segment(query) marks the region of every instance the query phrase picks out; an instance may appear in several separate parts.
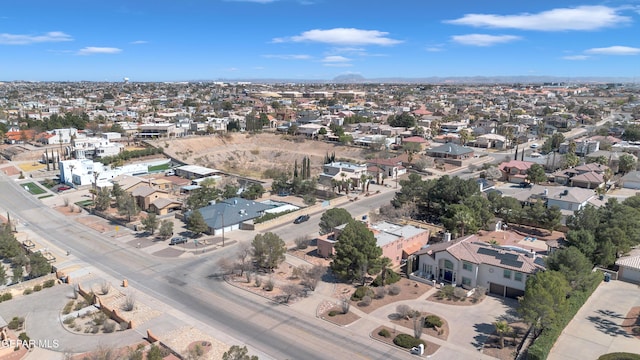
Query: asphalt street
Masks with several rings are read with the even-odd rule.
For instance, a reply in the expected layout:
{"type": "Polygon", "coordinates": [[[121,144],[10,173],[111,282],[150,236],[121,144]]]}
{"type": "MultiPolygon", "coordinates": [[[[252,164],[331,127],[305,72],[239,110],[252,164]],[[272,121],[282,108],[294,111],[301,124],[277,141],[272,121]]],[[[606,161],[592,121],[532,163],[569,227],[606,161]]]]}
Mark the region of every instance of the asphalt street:
{"type": "MultiPolygon", "coordinates": [[[[132,287],[224,333],[276,359],[334,359],[338,358],[391,359],[407,359],[412,357],[407,352],[374,341],[366,334],[350,332],[348,328],[339,328],[304,314],[300,314],[261,298],[231,289],[216,277],[215,260],[221,256],[232,256],[234,249],[230,247],[202,256],[176,259],[156,258],[92,230],[45,206],[6,176],[0,175],[0,204],[5,209],[10,209],[11,217],[60,248],[69,250],[78,258],[115,278],[128,279],[132,287]]],[[[366,213],[380,203],[391,199],[393,191],[368,198],[363,198],[347,205],[352,214],[366,213]]],[[[288,238],[317,226],[318,214],[301,227],[289,231],[290,225],[274,231],[282,231],[288,238]]]]}

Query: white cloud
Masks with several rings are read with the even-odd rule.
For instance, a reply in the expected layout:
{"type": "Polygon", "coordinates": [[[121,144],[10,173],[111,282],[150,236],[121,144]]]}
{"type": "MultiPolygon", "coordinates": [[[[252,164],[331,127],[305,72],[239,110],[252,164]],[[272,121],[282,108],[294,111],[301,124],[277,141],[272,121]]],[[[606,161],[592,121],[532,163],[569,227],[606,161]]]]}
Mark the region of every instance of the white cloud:
{"type": "Polygon", "coordinates": [[[326,30],[316,29],[304,32],[299,35],[283,38],[277,38],[273,39],[273,43],[292,42],[315,42],[332,44],[337,45],[379,45],[384,46],[395,45],[403,41],[392,39],[386,36],[390,33],[374,30],[366,30],[351,28],[335,28],[326,30]]]}
{"type": "Polygon", "coordinates": [[[533,14],[529,13],[525,13],[514,15],[476,14],[467,14],[458,19],[445,21],[445,23],[478,27],[519,29],[524,30],[553,31],[580,30],[594,30],[608,27],[612,27],[632,21],[630,17],[618,15],[619,9],[603,6],[580,6],[573,8],[558,8],[533,14]]]}
{"type": "Polygon", "coordinates": [[[263,57],[268,58],[272,58],[288,60],[306,60],[311,58],[311,56],[303,54],[266,54],[268,55],[263,55],[263,57]]]}
{"type": "Polygon", "coordinates": [[[83,55],[104,54],[116,54],[122,52],[122,50],[118,48],[108,47],[86,47],[78,51],[78,55],[83,55]]]}
{"type": "Polygon", "coordinates": [[[9,45],[23,45],[36,43],[55,42],[60,42],[71,41],[74,39],[69,35],[63,32],[59,32],[49,32],[42,35],[28,35],[16,34],[0,33],[0,44],[9,45]]]}
{"type": "Polygon", "coordinates": [[[590,56],[586,55],[569,55],[567,56],[563,56],[562,59],[566,60],[579,61],[586,60],[590,58],[590,56]]]}
{"type": "Polygon", "coordinates": [[[141,40],[138,40],[130,42],[130,44],[134,45],[147,44],[148,42],[149,41],[141,40]]]}
{"type": "Polygon", "coordinates": [[[426,47],[425,50],[429,52],[439,52],[444,50],[444,45],[440,44],[436,45],[434,45],[426,47]]]}
{"type": "Polygon", "coordinates": [[[331,67],[349,67],[354,66],[350,63],[343,63],[339,62],[335,63],[331,62],[326,62],[325,61],[324,66],[331,67]]]}
{"type": "Polygon", "coordinates": [[[611,47],[597,48],[592,48],[585,51],[585,53],[591,54],[610,55],[636,55],[640,54],[640,48],[629,47],[625,46],[609,46],[611,47]]]}
{"type": "Polygon", "coordinates": [[[450,37],[453,41],[464,45],[485,47],[515,41],[522,39],[518,36],[510,35],[499,35],[477,34],[468,34],[466,35],[457,35],[450,37]]]}
{"type": "Polygon", "coordinates": [[[335,56],[327,56],[321,61],[324,62],[329,62],[333,63],[342,62],[347,62],[351,61],[351,59],[341,56],[333,55],[335,56]]]}

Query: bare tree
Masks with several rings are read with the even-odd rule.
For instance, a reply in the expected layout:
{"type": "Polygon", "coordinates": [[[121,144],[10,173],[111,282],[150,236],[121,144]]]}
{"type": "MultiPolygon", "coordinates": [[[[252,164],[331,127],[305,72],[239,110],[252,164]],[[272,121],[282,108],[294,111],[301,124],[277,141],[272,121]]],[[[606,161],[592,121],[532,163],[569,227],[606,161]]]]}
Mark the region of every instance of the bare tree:
{"type": "Polygon", "coordinates": [[[348,298],[347,297],[343,297],[340,302],[341,308],[343,314],[347,314],[349,312],[350,306],[350,302],[348,298]]]}
{"type": "Polygon", "coordinates": [[[396,306],[396,311],[397,315],[401,318],[408,319],[410,314],[414,311],[412,309],[410,306],[403,304],[396,306]]]}
{"type": "Polygon", "coordinates": [[[221,258],[217,260],[216,264],[217,266],[221,271],[223,275],[229,275],[233,273],[235,269],[236,265],[233,261],[226,257],[221,257],[221,258]]]}
{"type": "Polygon", "coordinates": [[[417,316],[413,317],[413,323],[414,337],[419,340],[421,336],[423,331],[424,325],[424,320],[425,320],[423,316],[417,316]]]}
{"type": "Polygon", "coordinates": [[[292,297],[298,296],[301,292],[302,290],[299,284],[287,284],[282,287],[282,290],[284,294],[284,303],[288,303],[292,297]]]}
{"type": "Polygon", "coordinates": [[[322,277],[326,272],[325,267],[319,265],[315,265],[306,269],[302,275],[302,284],[308,287],[312,292],[316,288],[318,283],[322,277]]]}
{"type": "Polygon", "coordinates": [[[250,244],[246,243],[241,243],[236,256],[239,262],[238,267],[240,271],[240,276],[243,276],[244,272],[250,269],[251,265],[250,258],[252,249],[250,244]]]}

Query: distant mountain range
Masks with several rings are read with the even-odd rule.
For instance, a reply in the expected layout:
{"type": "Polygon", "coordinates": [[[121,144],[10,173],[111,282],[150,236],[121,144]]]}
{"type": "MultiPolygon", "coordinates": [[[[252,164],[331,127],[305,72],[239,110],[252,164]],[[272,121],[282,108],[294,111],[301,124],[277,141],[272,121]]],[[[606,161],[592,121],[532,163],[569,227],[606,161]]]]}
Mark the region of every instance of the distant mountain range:
{"type": "Polygon", "coordinates": [[[321,84],[325,83],[348,84],[477,84],[512,84],[521,83],[525,84],[548,83],[564,83],[568,84],[583,83],[640,83],[640,78],[632,77],[607,77],[591,76],[569,77],[547,76],[461,76],[439,77],[409,78],[399,77],[377,78],[366,78],[358,74],[348,74],[338,76],[330,80],[312,80],[290,79],[221,79],[217,81],[232,82],[275,83],[314,83],[321,84]]]}

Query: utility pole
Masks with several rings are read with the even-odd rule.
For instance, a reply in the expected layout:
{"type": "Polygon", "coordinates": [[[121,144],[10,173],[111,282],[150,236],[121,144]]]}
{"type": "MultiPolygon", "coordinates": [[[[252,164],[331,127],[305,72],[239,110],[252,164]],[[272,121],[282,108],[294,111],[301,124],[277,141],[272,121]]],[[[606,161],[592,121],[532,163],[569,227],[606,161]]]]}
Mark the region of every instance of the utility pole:
{"type": "Polygon", "coordinates": [[[221,214],[222,222],[222,247],[226,246],[225,245],[224,228],[224,208],[221,214]]]}

